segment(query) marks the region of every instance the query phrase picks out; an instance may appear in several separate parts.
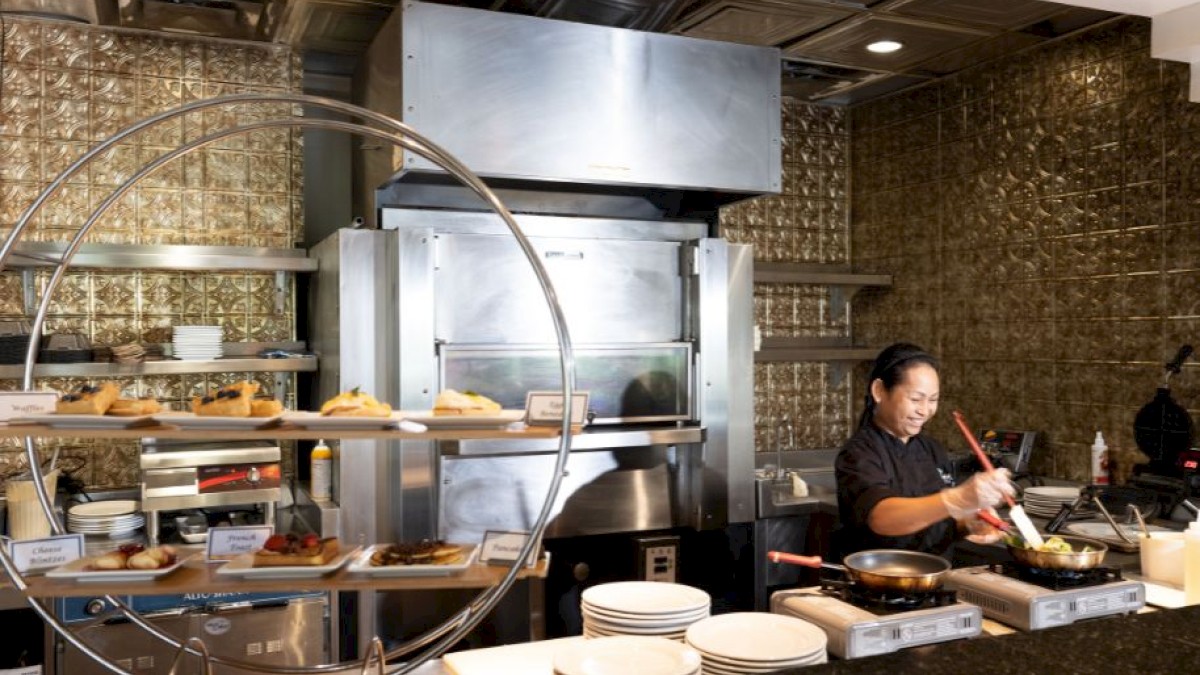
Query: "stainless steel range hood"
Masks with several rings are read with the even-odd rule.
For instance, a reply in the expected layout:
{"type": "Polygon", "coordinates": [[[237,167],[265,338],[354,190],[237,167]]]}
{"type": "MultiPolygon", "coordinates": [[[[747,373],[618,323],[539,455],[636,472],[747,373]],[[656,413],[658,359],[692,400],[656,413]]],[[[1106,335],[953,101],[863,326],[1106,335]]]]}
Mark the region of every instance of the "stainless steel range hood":
{"type": "MultiPolygon", "coordinates": [[[[780,57],[777,49],[733,44],[424,3],[403,3],[391,16],[368,51],[356,79],[356,99],[367,107],[399,118],[444,147],[496,187],[528,192],[593,193],[646,196],[671,216],[710,212],[721,204],[780,189],[780,57]]],[[[445,185],[444,174],[428,161],[410,153],[402,157],[387,148],[367,147],[359,156],[356,214],[372,216],[375,207],[388,205],[393,185],[445,185]]]]}

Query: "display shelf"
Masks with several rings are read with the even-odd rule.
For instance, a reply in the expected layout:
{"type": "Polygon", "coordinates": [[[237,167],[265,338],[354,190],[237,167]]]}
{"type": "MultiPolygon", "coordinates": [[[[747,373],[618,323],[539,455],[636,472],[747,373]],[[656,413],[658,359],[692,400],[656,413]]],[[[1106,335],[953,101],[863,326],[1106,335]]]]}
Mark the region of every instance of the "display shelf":
{"type": "MultiPolygon", "coordinates": [[[[249,358],[234,357],[206,360],[174,360],[148,361],[134,364],[110,363],[39,363],[34,366],[34,377],[112,377],[243,372],[312,372],[317,370],[319,360],[314,357],[271,359],[253,357],[249,358]]],[[[0,379],[21,379],[24,375],[24,365],[0,365],[0,379]]]]}
{"type": "Polygon", "coordinates": [[[510,440],[554,438],[560,435],[559,427],[528,427],[517,431],[500,428],[476,429],[440,429],[417,433],[397,430],[361,430],[307,429],[287,422],[271,428],[254,430],[209,428],[201,429],[184,429],[173,426],[156,424],[129,428],[86,428],[52,427],[43,424],[11,424],[0,427],[0,437],[72,438],[83,439],[139,439],[143,438],[193,440],[270,440],[291,439],[310,440],[335,438],[342,439],[414,440],[419,441],[474,440],[510,440]]]}
{"type": "MultiPolygon", "coordinates": [[[[862,287],[889,287],[893,284],[892,276],[887,274],[869,274],[853,273],[848,267],[790,263],[756,263],[753,275],[753,283],[775,283],[830,286],[830,304],[829,311],[832,319],[839,321],[847,314],[850,301],[862,287]]],[[[798,360],[823,360],[821,359],[794,359],[798,360]]]]}
{"type": "MultiPolygon", "coordinates": [[[[249,593],[279,591],[382,591],[465,589],[493,587],[498,584],[509,569],[481,564],[471,565],[461,574],[451,576],[407,577],[389,577],[369,576],[351,572],[347,566],[332,574],[314,579],[243,579],[216,574],[221,563],[206,563],[201,553],[189,560],[176,571],[156,581],[128,582],[86,582],[30,576],[26,594],[32,597],[94,597],[102,595],[150,595],[200,593],[249,593]]],[[[520,571],[517,578],[546,578],[549,560],[544,555],[537,566],[520,571]]],[[[187,553],[189,549],[181,548],[181,552],[187,553]]]]}

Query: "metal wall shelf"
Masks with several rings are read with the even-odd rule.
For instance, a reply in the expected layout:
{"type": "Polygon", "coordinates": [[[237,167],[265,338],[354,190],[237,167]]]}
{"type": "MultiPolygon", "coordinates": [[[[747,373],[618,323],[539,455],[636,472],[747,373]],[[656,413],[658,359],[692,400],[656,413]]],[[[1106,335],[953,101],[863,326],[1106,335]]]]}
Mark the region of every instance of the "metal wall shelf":
{"type": "MultiPolygon", "coordinates": [[[[302,272],[317,271],[317,260],[308,257],[304,249],[185,245],[138,245],[87,243],[82,244],[71,261],[72,268],[112,268],[146,270],[236,270],[302,272]]],[[[67,246],[61,242],[21,242],[14,247],[9,265],[15,268],[50,267],[57,265],[67,246]]]]}
{"type": "MultiPolygon", "coordinates": [[[[115,377],[242,372],[312,372],[317,370],[318,359],[313,357],[275,359],[257,358],[227,358],[208,360],[173,360],[151,361],[134,364],[108,363],[67,363],[63,364],[41,363],[35,365],[33,377],[115,377]]],[[[2,365],[0,369],[0,379],[19,379],[23,377],[24,365],[2,365]]]]}

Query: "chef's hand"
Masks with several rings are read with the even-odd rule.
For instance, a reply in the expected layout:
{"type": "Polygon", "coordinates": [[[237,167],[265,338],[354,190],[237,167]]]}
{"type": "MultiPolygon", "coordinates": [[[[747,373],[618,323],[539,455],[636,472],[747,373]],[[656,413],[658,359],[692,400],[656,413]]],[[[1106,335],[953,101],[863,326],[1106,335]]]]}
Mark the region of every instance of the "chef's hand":
{"type": "MultiPolygon", "coordinates": [[[[981,544],[990,544],[999,541],[1003,536],[1003,532],[990,524],[981,519],[976,515],[967,518],[961,522],[967,532],[966,539],[974,543],[981,544]]],[[[985,510],[998,517],[998,515],[993,508],[989,507],[985,510]]]]}
{"type": "Polygon", "coordinates": [[[973,519],[976,511],[1000,504],[1006,495],[1015,495],[1015,489],[1009,480],[1009,472],[1005,467],[991,472],[979,472],[960,485],[942,490],[939,494],[951,517],[957,520],[965,520],[969,517],[973,519]]]}

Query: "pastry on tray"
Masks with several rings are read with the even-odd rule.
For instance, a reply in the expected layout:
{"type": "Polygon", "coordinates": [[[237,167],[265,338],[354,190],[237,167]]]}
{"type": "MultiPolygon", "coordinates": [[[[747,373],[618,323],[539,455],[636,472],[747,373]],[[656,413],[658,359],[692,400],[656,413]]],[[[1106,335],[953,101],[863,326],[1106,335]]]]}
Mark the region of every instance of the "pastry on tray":
{"type": "Polygon", "coordinates": [[[319,566],[327,564],[339,555],[339,544],[337,538],[322,539],[311,533],[301,536],[290,534],[274,534],[265,542],[264,547],[254,553],[253,567],[294,566],[319,566]]]}
{"type": "Polygon", "coordinates": [[[56,414],[79,414],[100,415],[105,414],[118,398],[120,390],[115,383],[105,382],[99,385],[84,385],[73,392],[62,396],[56,404],[56,414]]]}
{"type": "Polygon", "coordinates": [[[448,388],[437,395],[433,410],[434,415],[494,415],[500,412],[502,408],[500,404],[485,396],[470,391],[460,392],[448,388]]]}
{"type": "Polygon", "coordinates": [[[327,401],[322,406],[320,412],[321,416],[387,417],[391,415],[392,410],[389,404],[380,402],[372,396],[363,392],[356,387],[350,391],[341,393],[327,401]]]}
{"type": "Polygon", "coordinates": [[[93,559],[87,568],[94,571],[108,571],[132,569],[143,570],[150,570],[161,569],[174,564],[177,559],[175,548],[168,546],[161,546],[149,548],[145,548],[139,544],[127,544],[114,551],[105,554],[93,559]]]}
{"type": "Polygon", "coordinates": [[[441,541],[427,540],[416,542],[402,542],[378,549],[373,552],[370,559],[370,564],[375,567],[403,565],[450,565],[463,561],[462,546],[441,541]]]}
{"type": "Polygon", "coordinates": [[[136,399],[117,399],[107,411],[108,415],[129,417],[153,414],[162,411],[162,407],[160,403],[152,397],[145,397],[136,399]]]}
{"type": "Polygon", "coordinates": [[[242,380],[234,384],[223,387],[202,397],[193,398],[192,409],[193,413],[198,416],[243,417],[250,417],[252,413],[252,404],[253,396],[259,389],[259,383],[242,380]]]}
{"type": "Polygon", "coordinates": [[[274,399],[256,399],[251,401],[251,417],[272,417],[281,414],[283,410],[282,402],[274,399]]]}

